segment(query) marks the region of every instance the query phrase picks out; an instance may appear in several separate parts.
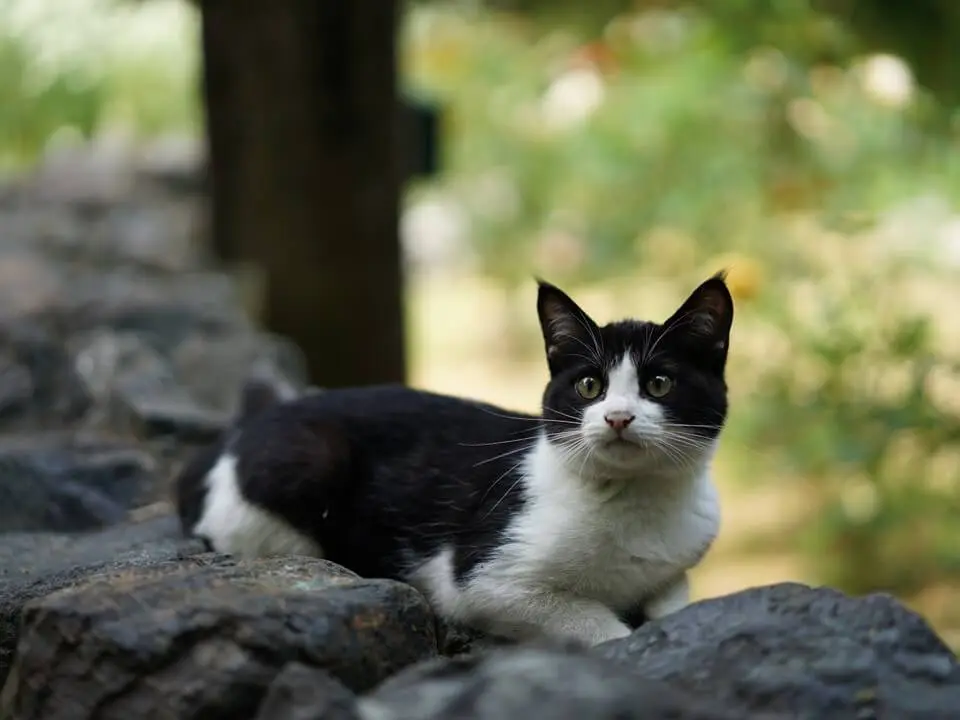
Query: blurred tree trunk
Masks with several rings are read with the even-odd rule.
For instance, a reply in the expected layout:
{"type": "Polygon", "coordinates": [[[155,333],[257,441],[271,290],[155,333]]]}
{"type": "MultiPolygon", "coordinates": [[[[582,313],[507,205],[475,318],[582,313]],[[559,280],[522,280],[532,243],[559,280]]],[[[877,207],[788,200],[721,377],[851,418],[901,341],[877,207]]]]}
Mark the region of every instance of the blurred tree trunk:
{"type": "Polygon", "coordinates": [[[201,0],[204,72],[203,79],[211,173],[213,246],[219,257],[228,262],[253,263],[265,273],[263,320],[269,330],[291,336],[305,351],[312,381],[326,387],[403,381],[405,375],[398,219],[399,185],[395,48],[397,4],[394,0],[201,0]]]}

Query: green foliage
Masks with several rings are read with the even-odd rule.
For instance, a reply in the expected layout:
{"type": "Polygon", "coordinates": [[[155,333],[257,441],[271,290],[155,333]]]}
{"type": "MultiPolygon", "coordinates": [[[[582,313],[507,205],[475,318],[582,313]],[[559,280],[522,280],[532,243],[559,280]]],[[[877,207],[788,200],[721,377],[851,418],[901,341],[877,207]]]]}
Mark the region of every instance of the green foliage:
{"type": "Polygon", "coordinates": [[[940,110],[895,58],[858,56],[850,31],[800,0],[770,3],[762,14],[753,0],[711,5],[711,12],[661,10],[620,15],[591,40],[573,31],[550,31],[512,15],[428,9],[415,13],[407,27],[408,77],[447,104],[446,176],[421,191],[465,210],[483,271],[511,286],[537,272],[566,283],[673,277],[679,293],[732,255],[739,308],[731,379],[736,392],[729,436],[742,476],[754,482],[801,482],[811,507],[791,519],[799,528],[789,545],[803,552],[821,579],[857,592],[881,588],[910,595],[960,572],[960,470],[960,389],[953,389],[960,357],[935,327],[949,301],[930,300],[931,287],[950,293],[949,264],[939,262],[957,235],[960,170],[949,137],[929,132],[927,119],[940,110]]]}
{"type": "Polygon", "coordinates": [[[196,127],[198,114],[195,80],[198,56],[196,18],[190,6],[171,0],[129,4],[115,0],[0,0],[0,167],[16,167],[33,161],[51,139],[64,134],[88,137],[99,131],[118,128],[138,136],[170,130],[188,130],[196,127]]]}
{"type": "Polygon", "coordinates": [[[943,348],[928,314],[916,314],[907,298],[933,279],[929,268],[907,273],[901,268],[874,267],[875,275],[813,298],[801,317],[781,306],[767,315],[790,340],[785,362],[755,366],[749,406],[734,433],[755,448],[765,448],[768,476],[805,483],[813,508],[792,540],[803,545],[823,581],[857,592],[884,590],[909,595],[960,572],[960,526],[954,521],[960,512],[960,418],[953,385],[960,367],[960,356],[943,348]]]}
{"type": "MultiPolygon", "coordinates": [[[[810,0],[732,0],[694,5],[606,0],[599,4],[526,0],[521,6],[543,11],[533,17],[511,13],[509,0],[486,3],[419,3],[404,27],[404,81],[441,99],[446,112],[443,177],[411,194],[431,196],[465,213],[482,271],[511,288],[537,272],[566,284],[626,278],[638,287],[653,279],[673,278],[677,296],[720,264],[733,262],[731,281],[739,303],[730,380],[736,396],[727,440],[746,483],[800,483],[809,501],[788,544],[803,551],[822,579],[856,591],[880,588],[908,594],[960,575],[958,512],[960,454],[960,339],[950,336],[951,246],[959,244],[960,165],[955,138],[928,129],[943,108],[915,86],[894,58],[864,58],[855,30],[841,22],[840,4],[810,0]]],[[[87,136],[119,125],[140,134],[196,127],[197,22],[190,5],[166,0],[130,4],[109,0],[0,0],[0,166],[27,162],[64,128],[87,136]]]]}

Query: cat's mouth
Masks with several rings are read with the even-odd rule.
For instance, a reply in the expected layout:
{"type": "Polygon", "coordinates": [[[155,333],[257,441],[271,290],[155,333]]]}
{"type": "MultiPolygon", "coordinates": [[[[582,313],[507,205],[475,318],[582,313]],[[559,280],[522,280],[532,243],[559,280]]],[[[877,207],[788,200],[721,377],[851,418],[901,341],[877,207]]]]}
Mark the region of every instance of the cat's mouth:
{"type": "Polygon", "coordinates": [[[640,438],[629,437],[619,435],[607,439],[604,443],[604,446],[608,448],[625,448],[642,449],[649,445],[640,438]]]}

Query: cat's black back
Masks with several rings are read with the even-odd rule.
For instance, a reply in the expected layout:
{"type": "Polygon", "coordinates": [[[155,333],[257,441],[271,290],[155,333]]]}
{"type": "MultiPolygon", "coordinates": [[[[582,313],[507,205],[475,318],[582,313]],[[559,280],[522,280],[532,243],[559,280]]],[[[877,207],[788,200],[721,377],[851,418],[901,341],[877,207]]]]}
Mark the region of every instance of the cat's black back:
{"type": "Polygon", "coordinates": [[[446,544],[454,546],[457,575],[465,574],[499,544],[502,531],[524,502],[521,484],[517,482],[524,452],[534,444],[541,421],[535,416],[509,413],[492,405],[391,385],[331,390],[270,407],[241,421],[214,451],[205,451],[181,476],[179,494],[185,526],[196,522],[202,511],[204,477],[223,453],[236,457],[237,482],[246,500],[278,515],[296,529],[319,542],[326,557],[366,577],[396,577],[446,544]]]}

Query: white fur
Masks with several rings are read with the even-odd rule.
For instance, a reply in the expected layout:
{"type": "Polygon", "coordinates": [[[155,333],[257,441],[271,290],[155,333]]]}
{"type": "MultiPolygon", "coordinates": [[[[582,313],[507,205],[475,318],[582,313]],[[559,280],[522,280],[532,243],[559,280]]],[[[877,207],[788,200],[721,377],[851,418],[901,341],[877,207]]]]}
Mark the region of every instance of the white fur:
{"type": "MultiPolygon", "coordinates": [[[[688,453],[682,466],[654,447],[668,438],[661,407],[640,395],[638,374],[628,354],[609,375],[605,396],[586,410],[578,432],[590,455],[573,454],[542,434],[522,465],[523,483],[528,500],[525,510],[510,522],[501,548],[462,585],[455,582],[452,547],[445,547],[432,558],[416,566],[407,579],[421,590],[442,616],[500,634],[522,638],[544,634],[578,639],[590,645],[630,634],[630,630],[617,616],[641,603],[648,618],[658,618],[682,608],[688,601],[687,571],[701,560],[718,533],[720,518],[718,497],[708,474],[715,443],[703,442],[697,457],[688,453]],[[619,437],[603,418],[611,412],[635,416],[621,435],[629,442],[613,442],[619,437]]],[[[244,500],[237,484],[235,456],[224,454],[205,479],[209,490],[195,534],[207,537],[218,551],[249,557],[280,554],[323,555],[319,546],[279,518],[244,500]]]]}
{"type": "Polygon", "coordinates": [[[316,542],[294,529],[282,519],[252,504],[243,497],[238,486],[235,456],[225,452],[207,475],[205,481],[208,489],[202,515],[192,532],[197,536],[207,538],[216,551],[249,558],[276,555],[301,555],[322,557],[322,550],[316,542]]]}
{"type": "Polygon", "coordinates": [[[542,435],[523,467],[528,506],[508,527],[505,542],[493,558],[478,569],[464,586],[454,582],[452,549],[448,547],[416,570],[411,578],[444,616],[506,635],[522,637],[543,634],[571,637],[592,644],[628,635],[630,630],[617,616],[642,601],[646,616],[657,619],[688,604],[687,571],[701,560],[718,533],[720,519],[719,500],[707,472],[716,443],[704,443],[699,457],[689,457],[682,466],[668,460],[645,442],[661,439],[665,431],[661,407],[640,395],[636,369],[628,356],[609,374],[606,396],[585,412],[580,429],[591,450],[587,458],[567,452],[542,435]],[[617,436],[603,418],[608,412],[629,413],[636,417],[623,434],[637,443],[606,444],[617,436]]]}

